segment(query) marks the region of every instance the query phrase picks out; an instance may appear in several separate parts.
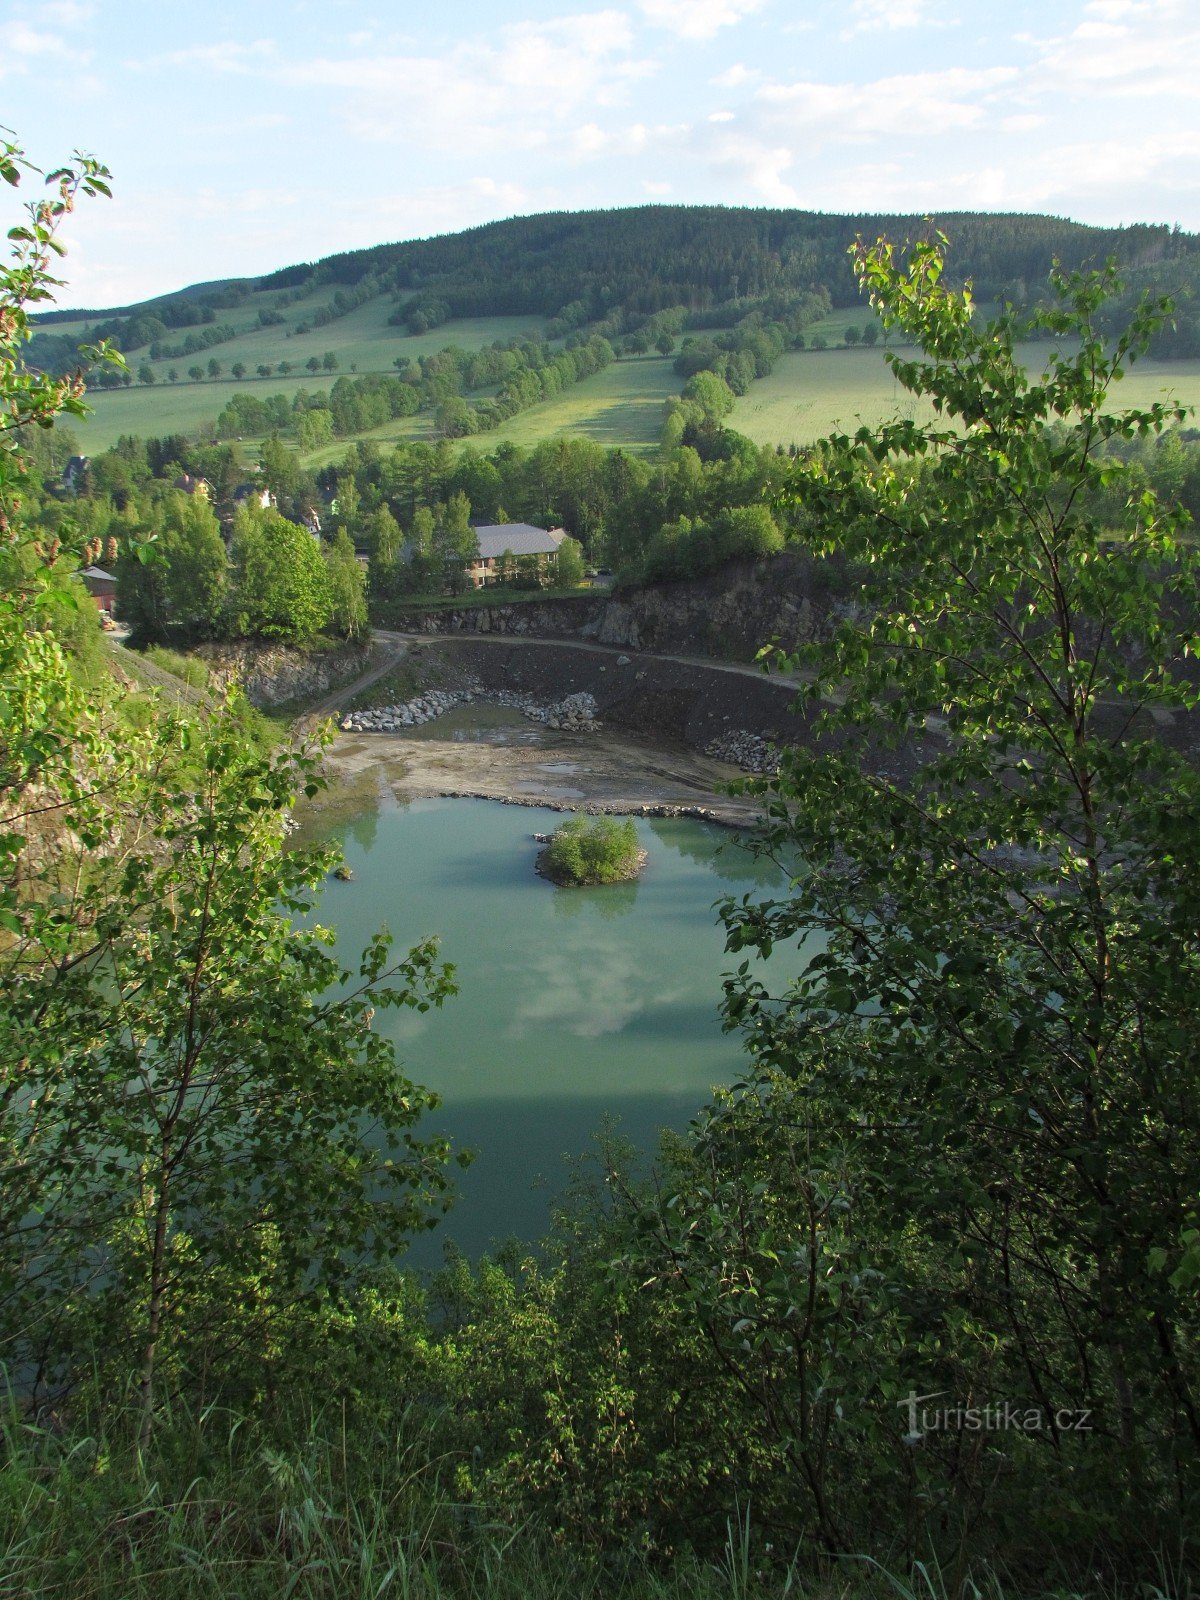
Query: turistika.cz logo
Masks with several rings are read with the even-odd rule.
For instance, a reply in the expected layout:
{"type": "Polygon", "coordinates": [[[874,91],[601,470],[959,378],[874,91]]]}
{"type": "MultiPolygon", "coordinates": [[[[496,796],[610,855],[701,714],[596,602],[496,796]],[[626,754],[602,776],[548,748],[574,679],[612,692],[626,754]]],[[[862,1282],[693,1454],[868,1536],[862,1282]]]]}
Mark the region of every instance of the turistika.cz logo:
{"type": "Polygon", "coordinates": [[[1029,1433],[1070,1432],[1092,1432],[1091,1409],[1061,1408],[1052,1411],[1011,1401],[993,1402],[983,1405],[964,1405],[960,1402],[942,1406],[932,1406],[927,1403],[943,1399],[948,1391],[939,1391],[921,1395],[912,1389],[906,1398],[897,1402],[897,1407],[907,1411],[909,1427],[904,1439],[909,1443],[919,1443],[927,1434],[937,1432],[996,1432],[1013,1431],[1029,1433]]]}

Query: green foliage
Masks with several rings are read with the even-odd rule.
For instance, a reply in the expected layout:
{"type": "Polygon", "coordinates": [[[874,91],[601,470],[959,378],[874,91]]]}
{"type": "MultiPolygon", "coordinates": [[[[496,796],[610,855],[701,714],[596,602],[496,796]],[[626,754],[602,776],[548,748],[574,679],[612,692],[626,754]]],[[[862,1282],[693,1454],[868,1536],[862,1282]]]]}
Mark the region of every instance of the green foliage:
{"type": "Polygon", "coordinates": [[[709,519],[680,518],[677,522],[664,524],[648,542],[640,574],[648,582],[668,581],[700,576],[736,559],[760,560],[781,552],[785,546],[784,536],[767,506],[758,504],[733,508],[709,519]]]}
{"type": "Polygon", "coordinates": [[[540,867],[555,883],[571,885],[596,885],[626,881],[637,876],[644,861],[644,853],[639,846],[636,825],[630,818],[622,822],[606,815],[590,819],[578,815],[561,824],[555,831],[541,858],[540,867]]]}
{"type": "Polygon", "coordinates": [[[340,530],[333,544],[324,551],[330,602],[329,622],[334,631],[350,639],[360,638],[367,630],[366,571],[357,559],[352,541],[344,530],[340,530]]]}
{"type": "MultiPolygon", "coordinates": [[[[388,935],[377,934],[355,968],[343,970],[320,926],[299,927],[331,862],[326,853],[283,848],[286,818],[298,796],[317,790],[315,751],[259,753],[236,696],[205,719],[170,715],[149,700],[133,715],[110,681],[82,687],[52,626],[57,611],[80,604],[70,569],[100,552],[93,533],[69,561],[60,541],[47,551],[18,522],[11,483],[25,471],[18,435],[7,435],[3,457],[8,571],[0,608],[0,1356],[24,1400],[95,1408],[102,1420],[128,1396],[134,1401],[136,1446],[145,1456],[160,1409],[172,1395],[246,1391],[251,1368],[269,1360],[279,1319],[333,1305],[369,1272],[372,1251],[388,1259],[448,1204],[445,1141],[418,1137],[416,1123],[435,1099],[398,1072],[391,1045],[370,1026],[376,1006],[431,1008],[452,991],[431,940],[392,960],[388,935]]],[[[46,252],[65,204],[17,235],[16,264],[0,274],[0,396],[14,416],[48,426],[78,399],[77,386],[22,376],[16,362],[25,302],[47,292],[46,252]]],[[[246,516],[239,530],[239,600],[278,627],[272,556],[303,583],[326,573],[313,539],[280,518],[246,516]]],[[[62,196],[102,186],[92,163],[54,177],[62,196]]],[[[130,522],[124,559],[158,573],[155,550],[130,522]]],[[[285,614],[290,627],[322,609],[293,591],[285,614]]],[[[177,506],[179,535],[212,532],[193,509],[177,506]]],[[[148,468],[145,449],[124,452],[134,476],[148,468]]]]}
{"type": "Polygon", "coordinates": [[[1200,1190],[1200,1069],[1189,1020],[1200,1006],[1196,862],[1181,844],[1200,797],[1195,769],[1154,738],[1157,721],[1192,713],[1196,561],[1183,516],[1144,491],[1121,497],[1124,469],[1105,445],[1155,435],[1178,416],[1169,406],[1110,412],[1106,390],[1150,339],[1164,308],[1147,305],[1111,347],[1095,331],[1113,273],[1054,277],[1052,303],[1035,322],[1060,340],[1041,379],[1029,379],[1012,353],[1024,328],[1011,314],[977,327],[970,296],[944,287],[940,246],[918,246],[902,268],[884,244],[856,252],[856,269],[884,322],[918,343],[917,359],[888,358],[902,386],[933,399],[941,421],[836,437],[794,475],[791,494],[816,528],[816,549],[872,569],[871,585],[829,646],[806,653],[819,742],[787,754],[779,779],[761,786],[771,814],[763,848],[805,866],[786,900],[724,907],[731,950],[762,952],[804,941],[814,958],[784,993],[772,993],[745,964],[727,985],[727,1019],[744,1030],[756,1069],[727,1112],[714,1107],[696,1132],[713,1165],[704,1182],[654,1209],[662,1283],[684,1279],[713,1338],[724,1342],[740,1295],[744,1347],[723,1345],[746,1390],[762,1397],[755,1429],[766,1443],[784,1419],[805,1488],[796,1519],[837,1547],[864,1547],[871,1516],[857,1484],[873,1460],[880,1501],[914,1493],[912,1533],[964,1566],[993,1540],[1011,1557],[1096,1543],[1132,1562],[1135,1538],[1169,1538],[1195,1516],[1200,1463],[1193,1299],[1186,1274],[1170,1273],[1200,1190]],[[896,1434],[908,1390],[980,1405],[1018,1397],[1044,1416],[1044,1441],[1012,1429],[989,1437],[986,1457],[957,1432],[929,1434],[906,1458],[896,1434]],[[756,1141],[764,1197],[813,1195],[809,1215],[748,1218],[757,1190],[737,1201],[747,1138],[756,1141]],[[824,1307],[822,1343],[793,1339],[796,1312],[824,1307]],[[728,1171],[733,1188],[712,1207],[712,1175],[728,1171]],[[1088,1434],[1053,1422],[1088,1412],[1088,1434]]]}
{"type": "Polygon", "coordinates": [[[247,507],[238,512],[232,543],[232,580],[228,610],[234,635],[303,643],[321,631],[330,619],[333,604],[329,572],[315,538],[306,530],[272,510],[247,507]]]}
{"type": "Polygon", "coordinates": [[[556,586],[567,588],[579,585],[583,581],[585,570],[582,548],[579,542],[567,535],[560,542],[554,565],[554,581],[556,586]]]}
{"type": "Polygon", "coordinates": [[[157,646],[152,646],[145,652],[146,658],[154,665],[178,677],[190,687],[205,691],[209,685],[209,673],[206,664],[197,656],[189,656],[157,646]]]}

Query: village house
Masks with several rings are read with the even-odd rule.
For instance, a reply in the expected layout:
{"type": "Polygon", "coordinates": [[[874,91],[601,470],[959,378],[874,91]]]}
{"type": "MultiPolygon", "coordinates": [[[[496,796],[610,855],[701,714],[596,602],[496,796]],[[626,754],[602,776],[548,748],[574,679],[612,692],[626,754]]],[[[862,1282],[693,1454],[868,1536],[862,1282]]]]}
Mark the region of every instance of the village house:
{"type": "Polygon", "coordinates": [[[233,490],[232,501],[235,511],[243,505],[256,504],[263,509],[269,509],[274,503],[274,497],[266,486],[250,483],[242,483],[233,490]]]}
{"type": "Polygon", "coordinates": [[[117,577],[94,565],[80,570],[79,576],[101,612],[109,616],[113,615],[117,585],[117,577]]]}
{"type": "Polygon", "coordinates": [[[478,543],[478,556],[467,565],[467,576],[476,589],[498,582],[501,575],[501,560],[507,553],[516,558],[534,558],[540,575],[547,575],[556,565],[559,545],[565,536],[565,530],[558,528],[547,530],[525,523],[509,523],[493,525],[479,525],[474,528],[478,543]]]}
{"type": "Polygon", "coordinates": [[[172,486],[177,490],[192,496],[197,496],[207,501],[211,496],[210,486],[206,479],[185,472],[175,479],[172,486]]]}
{"type": "Polygon", "coordinates": [[[78,494],[84,486],[89,464],[89,457],[74,455],[68,459],[62,473],[61,486],[63,492],[72,495],[78,494]]]}

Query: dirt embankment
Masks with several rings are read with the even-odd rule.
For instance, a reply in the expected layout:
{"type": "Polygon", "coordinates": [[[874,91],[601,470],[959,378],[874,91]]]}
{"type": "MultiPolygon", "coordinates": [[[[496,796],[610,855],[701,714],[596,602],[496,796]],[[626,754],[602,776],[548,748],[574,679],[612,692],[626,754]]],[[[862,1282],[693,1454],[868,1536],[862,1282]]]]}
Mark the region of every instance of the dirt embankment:
{"type": "Polygon", "coordinates": [[[715,665],[644,655],[580,643],[461,635],[452,639],[408,640],[384,633],[383,646],[405,653],[406,665],[422,688],[472,685],[472,702],[417,728],[400,732],[341,732],[326,756],[335,790],[317,809],[360,808],[374,800],[468,795],[565,810],[653,814],[692,814],[739,826],[751,824],[760,812],[755,797],[730,794],[728,786],[741,776],[735,768],[704,753],[707,744],[733,730],[750,728],[778,739],[803,738],[806,718],[790,709],[796,685],[767,677],[749,666],[715,665]],[[489,700],[489,694],[546,703],[572,694],[592,695],[602,731],[581,733],[554,729],[489,700]]]}
{"type": "Polygon", "coordinates": [[[476,678],[488,690],[528,695],[537,700],[558,700],[568,695],[586,693],[594,697],[599,718],[609,729],[620,729],[644,739],[700,749],[733,729],[746,729],[777,741],[804,741],[810,717],[792,708],[796,684],[750,669],[739,670],[658,656],[637,655],[604,648],[572,647],[541,640],[480,639],[462,635],[453,641],[417,648],[409,660],[437,662],[443,672],[459,672],[476,678]]]}

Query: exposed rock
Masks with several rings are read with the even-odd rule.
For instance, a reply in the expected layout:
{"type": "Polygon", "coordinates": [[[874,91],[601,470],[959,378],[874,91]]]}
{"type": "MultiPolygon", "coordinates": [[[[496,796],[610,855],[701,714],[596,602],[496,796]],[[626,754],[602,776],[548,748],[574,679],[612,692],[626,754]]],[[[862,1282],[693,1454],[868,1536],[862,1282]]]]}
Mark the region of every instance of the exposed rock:
{"type": "Polygon", "coordinates": [[[309,652],[290,646],[244,643],[235,646],[207,645],[197,651],[207,664],[214,685],[222,687],[237,679],[251,704],[261,709],[296,701],[311,700],[361,675],[368,667],[373,647],[369,642],[344,644],[328,651],[309,652]]]}
{"type": "Polygon", "coordinates": [[[819,560],[796,548],[765,561],[735,561],[704,577],[621,592],[619,597],[597,590],[557,600],[504,603],[451,610],[398,611],[392,620],[398,629],[420,633],[475,633],[580,639],[626,650],[705,656],[750,661],[765,642],[775,638],[788,650],[823,636],[836,618],[863,610],[858,583],[837,560],[819,560]]]}

